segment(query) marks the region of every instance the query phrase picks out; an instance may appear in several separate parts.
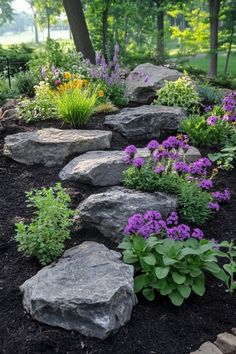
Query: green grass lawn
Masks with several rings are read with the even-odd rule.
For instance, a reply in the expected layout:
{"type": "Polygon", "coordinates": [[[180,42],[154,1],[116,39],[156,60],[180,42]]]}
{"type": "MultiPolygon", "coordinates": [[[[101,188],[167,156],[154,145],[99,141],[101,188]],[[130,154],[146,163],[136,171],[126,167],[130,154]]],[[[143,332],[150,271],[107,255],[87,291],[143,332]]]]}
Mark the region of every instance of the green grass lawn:
{"type": "MultiPolygon", "coordinates": [[[[197,57],[189,58],[188,64],[190,65],[206,71],[207,73],[208,68],[209,58],[207,55],[204,57],[197,57]]],[[[235,52],[231,54],[228,69],[228,74],[230,74],[235,77],[236,77],[236,52],[235,52]]],[[[221,75],[224,73],[224,68],[226,59],[226,55],[220,54],[219,53],[218,60],[218,74],[221,75]]]]}

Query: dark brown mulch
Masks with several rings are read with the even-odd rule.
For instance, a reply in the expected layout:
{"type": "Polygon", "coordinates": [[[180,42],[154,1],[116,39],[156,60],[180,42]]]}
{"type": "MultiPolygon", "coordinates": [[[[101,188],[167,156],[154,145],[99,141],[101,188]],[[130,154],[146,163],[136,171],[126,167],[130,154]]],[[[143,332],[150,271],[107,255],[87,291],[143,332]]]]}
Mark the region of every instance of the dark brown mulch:
{"type": "MultiPolygon", "coordinates": [[[[179,308],[172,306],[168,300],[157,296],[155,302],[148,302],[139,296],[139,302],[133,311],[132,320],[116,334],[104,341],[84,337],[77,333],[47,326],[32,320],[29,315],[24,312],[19,287],[24,281],[35,274],[40,268],[39,264],[34,260],[24,258],[17,250],[14,238],[14,223],[21,218],[28,218],[32,216],[32,210],[26,208],[25,199],[25,191],[35,188],[52,185],[57,181],[60,167],[50,168],[39,166],[26,166],[5,158],[0,151],[0,353],[9,354],[51,354],[55,353],[66,354],[110,354],[186,354],[198,348],[200,344],[208,340],[214,340],[217,334],[228,330],[236,324],[236,297],[225,292],[225,287],[209,276],[207,280],[206,294],[202,298],[193,295],[184,305],[179,308]]],[[[236,238],[236,169],[228,173],[222,173],[217,180],[217,185],[222,188],[226,186],[232,191],[232,200],[224,206],[215,219],[207,223],[203,228],[207,237],[221,240],[226,239],[236,238]]],[[[67,248],[87,240],[94,240],[105,243],[109,247],[116,247],[115,243],[105,239],[97,232],[89,232],[82,230],[74,229],[72,239],[66,244],[67,248]]],[[[98,189],[73,183],[62,183],[72,195],[72,204],[75,208],[81,200],[98,189]]],[[[27,127],[9,129],[0,134],[0,143],[2,147],[4,136],[9,132],[13,133],[20,130],[35,129],[35,126],[27,127]]],[[[121,148],[127,143],[116,135],[112,143],[112,148],[121,148]]],[[[91,122],[90,128],[103,128],[101,117],[91,122]]],[[[55,126],[55,122],[44,122],[43,126],[55,126]]],[[[43,123],[35,125],[39,128],[43,123]]]]}

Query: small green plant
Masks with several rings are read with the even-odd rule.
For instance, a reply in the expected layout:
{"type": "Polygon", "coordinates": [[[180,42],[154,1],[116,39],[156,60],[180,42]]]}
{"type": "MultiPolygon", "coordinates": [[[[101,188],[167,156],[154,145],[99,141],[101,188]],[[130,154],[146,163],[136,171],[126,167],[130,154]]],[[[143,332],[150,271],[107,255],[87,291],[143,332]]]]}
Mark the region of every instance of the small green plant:
{"type": "Polygon", "coordinates": [[[119,109],[111,103],[109,102],[106,103],[105,101],[105,103],[101,103],[96,106],[94,110],[95,113],[114,113],[119,111],[119,109]]]}
{"type": "Polygon", "coordinates": [[[228,280],[227,281],[227,291],[232,294],[235,289],[236,291],[236,282],[235,278],[236,272],[236,245],[235,245],[233,240],[229,241],[231,242],[225,241],[224,241],[218,246],[226,250],[223,254],[218,254],[221,256],[227,259],[228,261],[229,262],[224,264],[223,267],[225,271],[229,276],[228,280]]]}
{"type": "Polygon", "coordinates": [[[164,105],[169,106],[179,106],[183,108],[190,113],[196,113],[198,110],[198,106],[200,102],[200,98],[190,78],[186,75],[173,82],[171,81],[166,81],[165,86],[157,92],[157,98],[154,102],[154,104],[164,105]]]}
{"type": "Polygon", "coordinates": [[[16,224],[16,239],[18,243],[18,250],[24,253],[25,256],[30,257],[35,256],[43,266],[44,265],[48,264],[61,255],[64,249],[64,241],[70,237],[70,228],[72,224],[72,219],[74,212],[69,207],[70,197],[64,190],[58,182],[54,187],[47,188],[43,188],[40,190],[35,190],[26,193],[28,202],[28,207],[33,207],[35,210],[35,215],[30,224],[25,224],[21,222],[16,224]]]}
{"type": "Polygon", "coordinates": [[[35,93],[35,85],[37,84],[37,80],[32,72],[29,71],[23,72],[18,73],[15,77],[15,84],[20,94],[25,94],[30,97],[33,97],[35,93]]]}
{"type": "Polygon", "coordinates": [[[174,211],[164,220],[158,211],[149,210],[144,214],[135,214],[130,217],[127,225],[124,230],[125,235],[119,247],[123,250],[123,258],[124,262],[134,265],[136,274],[134,281],[134,288],[136,293],[142,292],[143,296],[151,301],[154,300],[156,291],[163,296],[168,296],[171,301],[174,305],[180,306],[193,292],[201,297],[205,292],[205,273],[209,272],[215,277],[223,281],[232,290],[236,287],[232,277],[235,272],[235,263],[233,259],[236,247],[231,244],[225,243],[224,246],[229,248],[226,253],[220,251],[215,241],[210,241],[203,238],[203,232],[198,228],[191,230],[189,226],[184,224],[178,224],[178,216],[174,211]],[[230,262],[222,268],[218,265],[218,257],[228,258],[230,262]]]}
{"type": "Polygon", "coordinates": [[[35,95],[34,99],[23,99],[17,108],[18,108],[19,116],[22,120],[28,123],[53,118],[56,116],[55,97],[54,93],[51,90],[48,83],[43,81],[38,84],[40,85],[35,86],[35,95]]]}
{"type": "Polygon", "coordinates": [[[81,125],[85,125],[94,111],[96,103],[98,97],[97,92],[93,92],[89,89],[75,89],[73,90],[67,90],[62,93],[57,95],[55,100],[56,104],[57,111],[60,118],[65,122],[69,124],[74,127],[81,125]]]}
{"type": "Polygon", "coordinates": [[[201,84],[199,83],[197,86],[197,90],[202,102],[213,105],[221,105],[223,99],[225,95],[225,91],[216,87],[212,86],[211,85],[207,83],[201,84]]]}
{"type": "Polygon", "coordinates": [[[230,147],[226,147],[220,150],[220,152],[207,154],[209,158],[212,162],[217,163],[218,168],[229,171],[230,170],[234,168],[234,167],[233,163],[236,158],[236,146],[228,146],[230,147]]]}

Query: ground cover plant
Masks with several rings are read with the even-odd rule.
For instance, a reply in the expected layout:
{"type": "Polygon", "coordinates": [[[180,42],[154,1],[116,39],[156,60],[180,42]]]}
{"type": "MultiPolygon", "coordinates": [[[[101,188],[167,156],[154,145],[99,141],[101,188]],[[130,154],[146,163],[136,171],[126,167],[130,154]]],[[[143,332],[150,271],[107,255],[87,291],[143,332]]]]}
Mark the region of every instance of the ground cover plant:
{"type": "Polygon", "coordinates": [[[228,190],[221,192],[213,192],[214,185],[213,182],[217,170],[211,169],[212,165],[211,161],[207,158],[202,158],[188,165],[185,161],[185,155],[189,148],[188,141],[188,136],[179,134],[175,137],[171,136],[165,140],[161,144],[154,140],[150,141],[147,147],[150,152],[150,157],[146,161],[142,158],[136,156],[137,150],[133,144],[125,148],[126,156],[125,160],[128,166],[124,174],[124,185],[127,187],[149,192],[162,191],[172,194],[176,194],[179,202],[179,212],[183,220],[201,225],[213,216],[213,211],[218,211],[220,208],[219,202],[223,202],[230,199],[230,194],[228,190]]]}
{"type": "Polygon", "coordinates": [[[74,212],[69,207],[70,197],[63,189],[58,182],[54,187],[39,189],[41,190],[34,190],[26,193],[28,204],[27,206],[35,208],[35,215],[30,224],[25,224],[22,222],[16,223],[16,228],[17,232],[16,236],[16,240],[18,244],[18,250],[24,253],[25,256],[30,257],[35,256],[43,266],[50,263],[60,256],[64,249],[64,241],[70,237],[70,228],[72,224],[72,219],[74,212]]]}
{"type": "Polygon", "coordinates": [[[167,218],[163,218],[161,214],[157,211],[150,210],[143,214],[135,214],[129,218],[128,223],[124,230],[125,235],[122,242],[119,246],[123,250],[123,256],[124,262],[135,265],[136,274],[134,286],[137,293],[141,291],[144,296],[149,300],[155,300],[155,291],[164,296],[168,296],[171,301],[174,305],[179,306],[190,296],[192,292],[202,297],[205,292],[205,273],[209,272],[215,277],[223,281],[231,292],[236,288],[236,283],[233,278],[236,271],[236,247],[233,243],[223,242],[219,244],[214,240],[206,240],[201,229],[197,228],[192,230],[188,225],[179,223],[177,212],[172,212],[167,218]],[[220,258],[225,258],[230,261],[221,268],[218,263],[220,258]],[[219,250],[224,247],[227,248],[228,253],[219,250]]]}
{"type": "Polygon", "coordinates": [[[179,106],[183,108],[190,113],[195,113],[198,111],[198,107],[200,102],[200,98],[198,93],[190,77],[185,74],[184,76],[175,81],[166,81],[164,87],[157,91],[157,98],[154,102],[154,104],[169,106],[179,106]]]}

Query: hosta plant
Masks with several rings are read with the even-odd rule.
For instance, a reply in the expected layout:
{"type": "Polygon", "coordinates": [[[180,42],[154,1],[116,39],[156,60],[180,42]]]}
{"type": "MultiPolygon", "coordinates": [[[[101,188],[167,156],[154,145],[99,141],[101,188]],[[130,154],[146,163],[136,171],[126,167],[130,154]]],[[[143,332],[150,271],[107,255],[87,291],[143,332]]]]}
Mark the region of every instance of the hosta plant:
{"type": "Polygon", "coordinates": [[[218,264],[218,257],[225,257],[224,253],[220,251],[218,246],[214,241],[210,241],[203,238],[203,232],[198,228],[191,230],[188,225],[178,223],[178,217],[176,213],[172,213],[164,220],[159,212],[151,210],[144,214],[135,214],[129,218],[128,223],[124,231],[125,235],[119,247],[123,250],[123,258],[124,262],[134,265],[136,273],[134,283],[135,293],[142,292],[143,296],[150,300],[154,300],[156,292],[163,296],[167,296],[174,305],[179,306],[190,296],[192,292],[202,297],[205,292],[205,274],[208,272],[228,285],[230,277],[225,273],[231,266],[225,266],[225,272],[218,264]]]}
{"type": "Polygon", "coordinates": [[[136,156],[137,150],[133,144],[125,148],[126,156],[125,160],[128,166],[124,173],[124,183],[126,187],[138,189],[139,190],[152,192],[157,191],[161,191],[177,195],[179,203],[179,212],[183,220],[198,224],[202,224],[213,215],[213,211],[218,211],[220,208],[219,202],[223,202],[230,199],[230,194],[228,190],[222,192],[213,193],[213,180],[217,171],[211,168],[212,162],[207,158],[202,158],[190,164],[185,163],[185,155],[189,148],[187,135],[178,135],[177,137],[171,136],[160,144],[156,140],[152,140],[147,146],[150,152],[150,157],[146,160],[136,156]],[[223,197],[217,199],[219,193],[223,197]]]}

